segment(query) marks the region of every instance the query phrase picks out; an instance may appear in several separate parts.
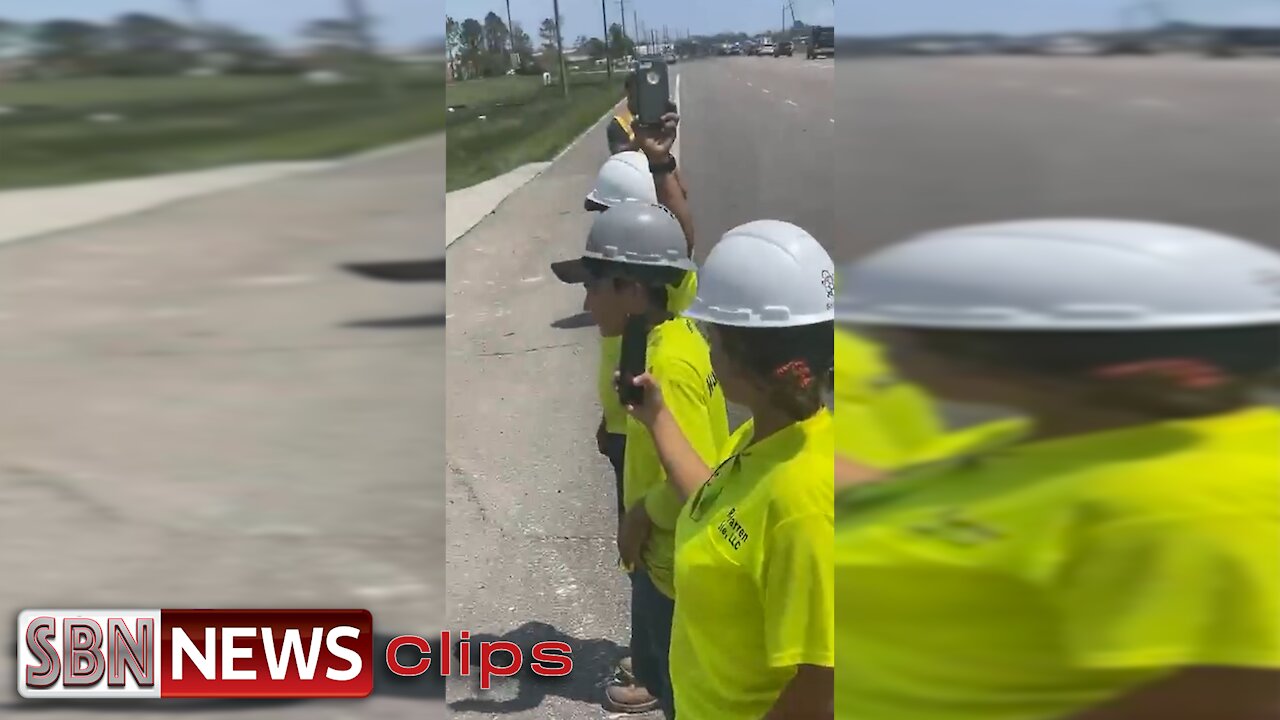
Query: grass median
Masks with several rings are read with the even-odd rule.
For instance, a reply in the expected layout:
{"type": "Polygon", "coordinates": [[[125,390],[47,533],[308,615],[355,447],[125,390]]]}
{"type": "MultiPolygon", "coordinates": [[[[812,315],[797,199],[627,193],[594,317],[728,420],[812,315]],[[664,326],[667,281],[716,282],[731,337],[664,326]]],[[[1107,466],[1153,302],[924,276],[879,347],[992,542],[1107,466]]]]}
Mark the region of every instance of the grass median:
{"type": "Polygon", "coordinates": [[[614,73],[612,82],[605,73],[570,75],[570,97],[566,100],[559,85],[544,87],[540,76],[510,76],[461,82],[446,88],[447,103],[451,108],[447,118],[447,189],[451,191],[473,185],[532,162],[548,161],[620,101],[623,95],[623,73],[614,73]]]}
{"type": "Polygon", "coordinates": [[[0,105],[8,109],[0,118],[0,188],[44,186],[192,170],[252,162],[328,159],[421,136],[442,129],[444,122],[442,68],[398,72],[390,94],[378,83],[358,82],[327,86],[308,84],[298,77],[124,78],[93,78],[12,83],[0,86],[0,105]]]}

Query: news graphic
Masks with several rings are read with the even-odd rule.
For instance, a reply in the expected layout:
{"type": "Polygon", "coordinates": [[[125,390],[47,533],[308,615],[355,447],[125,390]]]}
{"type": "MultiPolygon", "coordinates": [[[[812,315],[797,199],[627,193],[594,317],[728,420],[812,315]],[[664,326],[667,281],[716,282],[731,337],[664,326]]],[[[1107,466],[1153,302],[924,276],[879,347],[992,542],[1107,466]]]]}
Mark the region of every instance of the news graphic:
{"type": "Polygon", "coordinates": [[[515,643],[502,640],[480,641],[474,649],[469,632],[439,632],[436,645],[421,635],[397,635],[375,654],[373,620],[368,610],[120,609],[28,609],[18,614],[17,687],[23,698],[140,699],[191,698],[214,699],[363,698],[374,692],[375,661],[400,678],[418,677],[432,671],[442,677],[478,673],[481,689],[489,689],[494,678],[513,677],[526,667],[539,677],[562,677],[572,672],[572,647],[560,641],[538,642],[526,651],[515,643]]]}

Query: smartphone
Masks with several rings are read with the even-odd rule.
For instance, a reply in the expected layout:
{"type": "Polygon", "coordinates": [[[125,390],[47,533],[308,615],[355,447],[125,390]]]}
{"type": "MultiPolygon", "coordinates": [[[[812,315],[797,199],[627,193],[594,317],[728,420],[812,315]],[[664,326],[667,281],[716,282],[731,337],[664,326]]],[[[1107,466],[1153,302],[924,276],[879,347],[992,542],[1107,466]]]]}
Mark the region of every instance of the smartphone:
{"type": "Polygon", "coordinates": [[[633,379],[645,373],[647,368],[647,346],[649,329],[647,320],[642,316],[630,316],[622,337],[619,367],[618,391],[620,400],[623,405],[640,406],[644,399],[644,388],[633,383],[633,379]]]}
{"type": "Polygon", "coordinates": [[[666,62],[658,58],[642,58],[637,62],[635,70],[636,80],[636,124],[648,126],[661,126],[662,118],[667,112],[670,99],[668,68],[666,62]]]}

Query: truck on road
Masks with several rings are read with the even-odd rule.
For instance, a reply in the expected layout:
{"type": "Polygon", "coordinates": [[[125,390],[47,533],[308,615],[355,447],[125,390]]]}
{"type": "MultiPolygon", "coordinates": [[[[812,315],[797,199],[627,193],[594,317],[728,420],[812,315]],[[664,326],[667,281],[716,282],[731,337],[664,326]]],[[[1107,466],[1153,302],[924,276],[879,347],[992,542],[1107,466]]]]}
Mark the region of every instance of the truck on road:
{"type": "Polygon", "coordinates": [[[831,26],[814,26],[811,30],[806,55],[809,60],[821,57],[835,57],[835,29],[831,26]]]}

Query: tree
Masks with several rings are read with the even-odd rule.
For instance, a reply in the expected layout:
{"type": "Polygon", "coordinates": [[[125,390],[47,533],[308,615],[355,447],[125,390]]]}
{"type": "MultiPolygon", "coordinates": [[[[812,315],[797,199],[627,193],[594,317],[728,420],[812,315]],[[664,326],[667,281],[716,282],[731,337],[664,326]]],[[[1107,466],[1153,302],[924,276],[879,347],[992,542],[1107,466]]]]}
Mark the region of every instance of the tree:
{"type": "Polygon", "coordinates": [[[559,62],[559,53],[557,39],[556,21],[551,18],[547,18],[542,21],[539,30],[539,37],[542,43],[542,64],[544,68],[555,68],[559,62]]]}
{"type": "Polygon", "coordinates": [[[634,55],[635,46],[633,41],[625,35],[620,24],[615,23],[610,26],[609,33],[609,54],[614,59],[618,59],[629,56],[634,55]]]}
{"type": "Polygon", "coordinates": [[[182,52],[184,43],[189,36],[187,29],[165,18],[143,13],[128,13],[120,16],[115,22],[112,31],[121,51],[143,55],[172,55],[182,52]]]}
{"type": "Polygon", "coordinates": [[[107,48],[109,35],[106,28],[93,23],[79,20],[58,19],[42,23],[37,27],[35,35],[39,55],[48,63],[63,71],[76,72],[87,72],[93,69],[92,65],[107,48]]]}
{"type": "Polygon", "coordinates": [[[451,16],[446,16],[445,42],[446,52],[453,76],[455,80],[459,79],[461,74],[458,55],[460,51],[461,39],[461,25],[451,16]]]}
{"type": "Polygon", "coordinates": [[[606,49],[604,41],[598,38],[589,38],[579,45],[579,52],[587,54],[593,60],[598,60],[606,57],[606,49]]]}
{"type": "Polygon", "coordinates": [[[475,76],[480,74],[484,58],[484,30],[480,22],[472,18],[467,18],[462,22],[460,30],[460,51],[459,56],[462,64],[468,71],[468,76],[475,76]]]}
{"type": "Polygon", "coordinates": [[[339,49],[349,51],[356,50],[362,46],[362,36],[361,29],[354,23],[346,19],[317,19],[306,24],[302,31],[303,36],[314,44],[325,49],[339,49]]]}
{"type": "Polygon", "coordinates": [[[484,44],[488,53],[506,57],[509,32],[503,20],[495,13],[491,11],[485,17],[483,23],[484,44]]]}
{"type": "Polygon", "coordinates": [[[511,35],[514,51],[518,57],[522,68],[529,66],[535,53],[531,38],[518,22],[513,22],[511,30],[511,35]]]}

